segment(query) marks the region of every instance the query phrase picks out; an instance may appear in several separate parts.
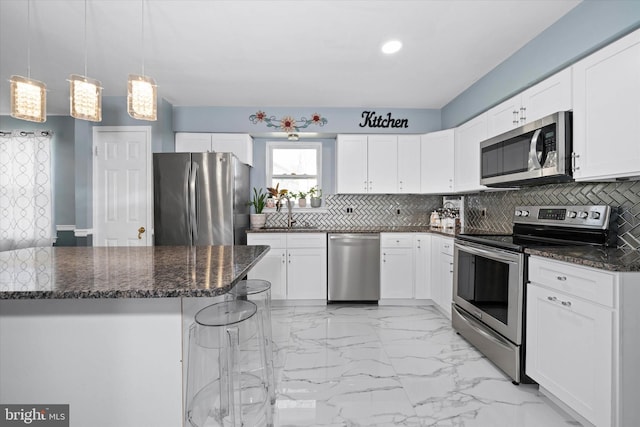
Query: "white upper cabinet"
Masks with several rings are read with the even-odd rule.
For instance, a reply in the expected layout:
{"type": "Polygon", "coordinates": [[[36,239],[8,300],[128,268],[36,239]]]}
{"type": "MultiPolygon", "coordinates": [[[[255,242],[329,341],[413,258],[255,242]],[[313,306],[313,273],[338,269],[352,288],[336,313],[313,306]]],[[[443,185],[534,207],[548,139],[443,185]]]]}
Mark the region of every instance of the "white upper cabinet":
{"type": "Polygon", "coordinates": [[[418,135],[402,135],[398,136],[397,151],[398,160],[397,164],[398,178],[398,193],[420,193],[421,189],[421,137],[418,135]]]}
{"type": "Polygon", "coordinates": [[[472,192],[481,190],[487,187],[480,185],[480,142],[487,139],[487,113],[485,112],[455,129],[454,156],[454,188],[455,192],[472,192]]]}
{"type": "Polygon", "coordinates": [[[249,165],[253,166],[253,140],[251,136],[247,134],[202,133],[195,133],[177,132],[175,136],[175,152],[233,152],[240,161],[249,165]]]}
{"type": "Polygon", "coordinates": [[[638,140],[640,132],[640,30],[635,32],[603,48],[573,65],[574,90],[573,94],[574,114],[574,168],[573,177],[579,181],[598,180],[640,176],[640,144],[638,140]]]}
{"type": "Polygon", "coordinates": [[[488,130],[487,139],[508,131],[514,128],[534,121],[558,111],[572,110],[572,72],[570,67],[553,75],[541,82],[494,107],[488,111],[488,130]]]}
{"type": "Polygon", "coordinates": [[[175,152],[208,152],[212,151],[211,142],[212,137],[210,133],[189,133],[177,132],[175,135],[175,152]]]}
{"type": "Polygon", "coordinates": [[[368,139],[366,135],[338,135],[336,145],[336,193],[343,193],[362,194],[368,192],[367,159],[367,151],[368,139]]]}
{"type": "Polygon", "coordinates": [[[454,128],[442,131],[434,132],[421,136],[421,151],[420,155],[421,163],[421,174],[420,193],[449,193],[453,192],[454,184],[454,128]]]}
{"type": "Polygon", "coordinates": [[[519,118],[522,124],[530,123],[541,118],[559,111],[567,111],[572,110],[572,72],[571,68],[566,68],[541,82],[526,90],[521,94],[522,102],[522,111],[519,118]]]}
{"type": "Polygon", "coordinates": [[[368,152],[367,159],[368,163],[367,167],[368,175],[368,193],[396,193],[398,190],[397,180],[398,174],[398,167],[397,163],[398,155],[398,137],[394,135],[373,135],[368,137],[368,152]]]}
{"type": "Polygon", "coordinates": [[[420,155],[419,136],[378,135],[338,135],[336,145],[336,179],[337,193],[344,193],[360,194],[367,193],[378,194],[411,193],[418,192],[420,167],[419,162],[420,155]],[[399,174],[399,165],[404,169],[412,169],[399,174]],[[402,148],[399,148],[399,140],[402,140],[402,148]],[[401,186],[399,179],[403,181],[401,186]]]}

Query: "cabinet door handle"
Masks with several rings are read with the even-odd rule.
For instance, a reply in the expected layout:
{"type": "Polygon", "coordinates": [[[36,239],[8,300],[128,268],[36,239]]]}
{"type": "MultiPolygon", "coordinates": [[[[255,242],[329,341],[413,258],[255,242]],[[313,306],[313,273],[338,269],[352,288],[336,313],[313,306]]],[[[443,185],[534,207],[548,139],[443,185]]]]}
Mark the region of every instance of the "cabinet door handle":
{"type": "Polygon", "coordinates": [[[291,255],[289,252],[288,257],[288,263],[291,263],[291,255]]]}
{"type": "Polygon", "coordinates": [[[286,259],[285,254],[286,253],[282,253],[282,261],[283,265],[285,262],[285,257],[286,259]]]}
{"type": "Polygon", "coordinates": [[[557,298],[553,296],[547,296],[547,298],[548,300],[553,302],[557,301],[557,298]]]}
{"type": "Polygon", "coordinates": [[[526,107],[521,107],[520,110],[521,114],[520,115],[520,120],[521,122],[525,122],[526,120],[526,107]]]}
{"type": "Polygon", "coordinates": [[[513,112],[513,119],[512,123],[515,125],[519,124],[518,123],[518,113],[515,109],[513,112]]]}
{"type": "Polygon", "coordinates": [[[572,160],[572,167],[573,171],[576,171],[580,169],[580,167],[576,165],[577,161],[576,159],[580,157],[580,155],[574,152],[571,154],[572,160]]]}
{"type": "Polygon", "coordinates": [[[571,307],[571,305],[572,305],[570,301],[561,301],[561,304],[566,307],[571,307]]]}
{"type": "Polygon", "coordinates": [[[417,239],[417,248],[420,249],[421,249],[421,240],[419,239],[417,239]]]}
{"type": "Polygon", "coordinates": [[[567,279],[567,277],[565,276],[557,276],[557,280],[562,281],[566,281],[567,279]]]}

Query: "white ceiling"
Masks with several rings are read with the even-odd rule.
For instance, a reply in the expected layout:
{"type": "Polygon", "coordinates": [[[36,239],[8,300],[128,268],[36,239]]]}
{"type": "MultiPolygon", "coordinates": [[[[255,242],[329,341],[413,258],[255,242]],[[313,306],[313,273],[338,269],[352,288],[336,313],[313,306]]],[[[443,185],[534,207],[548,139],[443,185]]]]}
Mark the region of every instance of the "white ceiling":
{"type": "MultiPolygon", "coordinates": [[[[176,106],[217,106],[441,108],[578,4],[581,0],[324,0],[144,0],[144,44],[142,40],[142,0],[87,0],[87,76],[102,81],[104,96],[125,96],[128,73],[141,74],[144,55],[144,72],[157,80],[160,96],[176,106]],[[398,53],[389,57],[380,52],[381,43],[391,38],[401,39],[405,47],[398,53]]],[[[48,90],[48,114],[68,115],[68,74],[85,74],[84,0],[0,0],[0,114],[9,114],[9,77],[14,74],[28,76],[27,40],[30,39],[31,78],[46,82],[48,90]],[[30,17],[28,26],[27,7],[30,3],[30,17]]]]}

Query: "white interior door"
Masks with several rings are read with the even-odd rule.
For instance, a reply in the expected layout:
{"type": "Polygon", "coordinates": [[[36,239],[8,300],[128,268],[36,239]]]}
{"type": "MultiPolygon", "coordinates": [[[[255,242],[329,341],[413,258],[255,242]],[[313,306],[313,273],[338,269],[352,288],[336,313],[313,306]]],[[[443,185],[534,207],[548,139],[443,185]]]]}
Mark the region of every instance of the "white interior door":
{"type": "Polygon", "coordinates": [[[151,245],[152,212],[151,143],[151,128],[147,126],[138,127],[93,127],[94,154],[93,169],[94,185],[93,204],[94,208],[93,223],[94,235],[93,246],[144,246],[151,245]]]}

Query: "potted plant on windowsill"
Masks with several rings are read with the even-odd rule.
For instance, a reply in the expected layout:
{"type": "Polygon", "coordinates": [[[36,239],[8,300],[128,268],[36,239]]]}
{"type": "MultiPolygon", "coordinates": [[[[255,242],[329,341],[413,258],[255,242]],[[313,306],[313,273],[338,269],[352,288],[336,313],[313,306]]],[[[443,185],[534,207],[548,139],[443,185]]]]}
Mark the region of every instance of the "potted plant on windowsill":
{"type": "Polygon", "coordinates": [[[253,198],[247,203],[253,207],[255,212],[256,213],[250,214],[250,225],[252,229],[256,229],[263,228],[266,223],[266,215],[263,211],[266,201],[267,194],[265,194],[262,189],[258,190],[254,187],[253,190],[253,198]]]}
{"type": "Polygon", "coordinates": [[[306,207],[307,202],[306,198],[307,196],[307,192],[301,191],[297,193],[296,193],[295,197],[296,196],[298,200],[298,203],[299,207],[306,207]]]}
{"type": "Polygon", "coordinates": [[[321,206],[322,202],[322,190],[317,187],[319,186],[313,186],[309,191],[311,207],[316,208],[321,206]]]}

